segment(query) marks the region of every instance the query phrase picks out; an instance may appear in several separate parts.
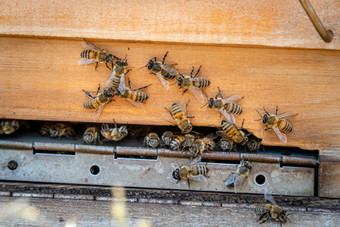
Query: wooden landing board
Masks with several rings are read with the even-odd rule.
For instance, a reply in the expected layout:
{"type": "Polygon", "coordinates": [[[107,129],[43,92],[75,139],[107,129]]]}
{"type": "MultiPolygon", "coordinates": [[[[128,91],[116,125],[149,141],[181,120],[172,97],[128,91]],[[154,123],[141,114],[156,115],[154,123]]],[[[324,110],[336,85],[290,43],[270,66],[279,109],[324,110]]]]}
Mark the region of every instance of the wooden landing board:
{"type": "MultiPolygon", "coordinates": [[[[162,58],[165,52],[169,51],[166,63],[178,63],[177,69],[184,74],[190,73],[191,67],[203,65],[200,75],[210,80],[212,85],[205,90],[209,97],[215,96],[220,86],[225,96],[236,94],[243,95],[244,99],[239,102],[245,112],[236,118],[238,127],[245,118],[245,128],[264,140],[264,144],[283,146],[272,131],[263,132],[264,127],[260,121],[253,121],[260,118],[254,109],[262,110],[263,105],[271,112],[275,112],[275,106],[279,104],[279,112],[292,111],[300,115],[290,119],[294,129],[288,136],[288,146],[295,146],[308,149],[339,149],[340,133],[340,63],[340,51],[229,47],[197,45],[167,44],[158,44],[134,42],[122,42],[92,41],[96,45],[122,57],[127,55],[129,66],[132,70],[128,75],[134,89],[152,83],[146,90],[150,97],[144,108],[138,108],[119,98],[106,106],[99,122],[112,122],[113,117],[118,123],[162,125],[169,125],[170,117],[164,108],[169,108],[175,102],[186,102],[190,100],[187,113],[196,117],[192,119],[193,124],[199,126],[220,126],[222,119],[217,111],[204,108],[189,92],[183,95],[177,85],[172,85],[168,91],[164,90],[156,76],[150,75],[147,69],[138,69],[153,57],[162,58]]],[[[66,40],[1,37],[0,47],[3,51],[0,57],[0,116],[7,118],[38,120],[93,122],[92,111],[84,109],[82,105],[88,98],[81,89],[96,91],[99,83],[104,83],[111,72],[102,64],[95,72],[94,65],[84,66],[77,65],[82,49],[81,40],[66,40]]]]}
{"type": "Polygon", "coordinates": [[[122,1],[71,1],[67,0],[35,1],[26,1],[14,0],[0,2],[0,33],[8,35],[41,36],[90,38],[118,40],[176,42],[193,43],[259,45],[281,47],[291,47],[321,49],[340,49],[340,2],[336,0],[314,0],[310,1],[319,17],[326,28],[334,31],[335,36],[331,43],[325,43],[315,29],[299,1],[273,1],[263,0],[227,1],[221,0],[213,1],[195,0],[189,1],[177,0],[157,2],[148,0],[142,3],[138,0],[122,1]]]}
{"type": "MultiPolygon", "coordinates": [[[[19,212],[20,216],[14,215],[4,217],[6,213],[12,211],[10,208],[14,207],[19,210],[21,209],[15,204],[23,204],[23,202],[12,197],[0,197],[0,208],[3,212],[0,215],[0,224],[4,226],[32,225],[55,226],[73,225],[82,226],[115,226],[119,224],[112,218],[111,209],[112,202],[104,201],[70,200],[55,199],[33,198],[29,199],[29,205],[34,208],[26,209],[26,211],[31,210],[31,221],[26,219],[21,218],[25,213],[19,212]],[[36,221],[32,221],[34,217],[36,217],[36,221]]],[[[151,226],[149,225],[138,225],[142,219],[153,226],[162,226],[166,225],[173,226],[229,226],[232,224],[239,226],[259,226],[257,222],[259,216],[256,217],[253,206],[238,207],[238,204],[225,204],[227,207],[216,207],[202,206],[152,204],[144,203],[127,203],[126,208],[129,220],[128,222],[129,226],[151,226]]],[[[283,226],[337,226],[340,220],[339,213],[335,212],[319,211],[305,211],[301,208],[290,207],[286,208],[292,223],[287,223],[283,226]]],[[[260,226],[278,226],[280,225],[272,221],[268,221],[260,226]]]]}

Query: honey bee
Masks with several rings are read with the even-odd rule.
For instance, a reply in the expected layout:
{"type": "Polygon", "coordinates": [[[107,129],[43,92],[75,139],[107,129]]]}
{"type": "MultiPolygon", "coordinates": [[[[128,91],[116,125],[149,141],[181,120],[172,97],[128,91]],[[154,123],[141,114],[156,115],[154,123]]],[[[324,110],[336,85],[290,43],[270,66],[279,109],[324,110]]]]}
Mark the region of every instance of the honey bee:
{"type": "Polygon", "coordinates": [[[194,143],[189,149],[193,154],[193,157],[197,157],[202,155],[203,152],[208,151],[212,151],[215,146],[215,144],[214,140],[216,137],[214,133],[212,133],[203,138],[199,139],[196,139],[194,143]]]}
{"type": "Polygon", "coordinates": [[[70,126],[66,124],[62,123],[53,124],[51,123],[46,123],[45,125],[44,123],[40,129],[40,133],[44,136],[49,136],[53,138],[58,137],[59,139],[62,137],[71,137],[75,135],[75,133],[74,129],[70,126]]]}
{"type": "Polygon", "coordinates": [[[183,143],[182,144],[182,150],[186,149],[187,148],[191,149],[190,148],[194,145],[194,143],[198,136],[198,132],[195,136],[193,133],[189,133],[191,134],[186,134],[184,135],[185,139],[183,143]]]}
{"type": "Polygon", "coordinates": [[[261,224],[265,222],[269,219],[273,219],[275,221],[280,223],[280,226],[282,226],[282,223],[286,223],[289,220],[287,212],[284,209],[277,205],[272,196],[266,193],[265,194],[265,199],[271,202],[271,204],[263,204],[260,206],[256,207],[255,212],[261,217],[257,220],[261,224]]]}
{"type": "Polygon", "coordinates": [[[180,73],[179,72],[179,76],[177,78],[177,83],[180,88],[185,88],[185,89],[182,94],[189,90],[193,95],[199,102],[204,103],[204,98],[203,93],[201,89],[206,87],[210,85],[210,81],[204,78],[198,77],[197,79],[196,77],[200,71],[200,70],[202,66],[201,65],[194,76],[193,77],[194,66],[192,69],[190,76],[185,76],[180,73]]]}
{"type": "Polygon", "coordinates": [[[169,64],[164,64],[165,59],[168,53],[167,51],[163,58],[162,62],[157,61],[156,57],[150,59],[148,63],[144,66],[141,68],[147,67],[150,71],[151,69],[151,74],[153,74],[157,76],[161,83],[163,87],[167,90],[169,89],[169,83],[167,80],[175,78],[177,74],[177,70],[171,67],[177,64],[177,63],[168,65],[169,64]]]}
{"type": "Polygon", "coordinates": [[[229,138],[234,142],[241,145],[245,145],[248,141],[248,136],[252,133],[247,134],[246,135],[244,131],[242,131],[244,120],[243,121],[241,126],[242,127],[238,129],[235,125],[230,123],[227,121],[223,120],[221,123],[223,131],[219,131],[219,135],[224,135],[228,138],[229,138]]]}
{"type": "Polygon", "coordinates": [[[262,122],[268,127],[265,130],[265,131],[269,129],[274,129],[273,130],[277,136],[282,142],[287,143],[287,137],[285,133],[287,133],[291,132],[293,128],[291,124],[288,120],[284,119],[298,115],[296,114],[292,114],[288,112],[282,113],[283,114],[278,114],[278,105],[276,108],[276,114],[269,114],[263,106],[265,113],[263,116],[256,110],[261,117],[262,122]]]}
{"type": "Polygon", "coordinates": [[[237,123],[236,122],[235,117],[232,115],[238,115],[242,113],[242,109],[239,105],[234,102],[236,102],[242,99],[243,97],[239,95],[233,95],[226,98],[224,98],[219,87],[218,86],[219,92],[215,98],[210,98],[210,99],[207,104],[206,104],[200,108],[202,108],[207,105],[211,108],[218,110],[220,114],[224,116],[226,120],[233,124],[237,123]],[[219,99],[218,95],[219,96],[221,97],[219,99]]]}
{"type": "Polygon", "coordinates": [[[221,137],[220,142],[219,140],[218,144],[223,151],[229,150],[229,152],[234,151],[236,151],[236,143],[223,131],[217,131],[216,134],[221,137]]]}
{"type": "Polygon", "coordinates": [[[84,108],[89,109],[95,109],[97,110],[93,115],[95,119],[99,118],[103,110],[105,105],[113,101],[113,99],[105,92],[101,93],[100,90],[100,85],[99,83],[98,89],[96,93],[96,96],[93,96],[88,92],[84,90],[83,91],[90,99],[83,103],[84,108]]]}
{"type": "MultiPolygon", "coordinates": [[[[171,111],[165,108],[170,114],[171,116],[175,121],[179,129],[180,129],[182,133],[188,133],[192,131],[192,124],[189,118],[194,118],[191,116],[187,116],[187,113],[184,113],[180,105],[176,103],[173,103],[172,106],[171,111]]],[[[186,105],[186,111],[184,112],[187,112],[187,106],[189,102],[186,105]]]]}
{"type": "Polygon", "coordinates": [[[181,135],[177,135],[179,136],[175,136],[171,142],[170,145],[170,149],[173,150],[179,150],[181,146],[185,139],[185,137],[181,135]]]}
{"type": "Polygon", "coordinates": [[[236,190],[244,181],[247,178],[252,167],[250,163],[250,162],[242,160],[241,162],[236,168],[229,176],[226,180],[225,183],[225,185],[229,188],[233,188],[236,190]]]}
{"type": "Polygon", "coordinates": [[[86,144],[92,144],[103,143],[100,140],[100,131],[98,127],[88,127],[85,131],[83,135],[82,142],[86,144]]]}
{"type": "Polygon", "coordinates": [[[115,62],[112,68],[112,72],[108,79],[106,81],[104,85],[104,94],[111,97],[114,95],[124,94],[125,92],[126,87],[125,82],[125,75],[130,71],[126,69],[127,65],[126,59],[122,59],[124,60],[119,60],[115,62]]]}
{"type": "Polygon", "coordinates": [[[108,65],[108,63],[113,63],[114,60],[119,58],[111,54],[109,54],[103,49],[101,50],[92,44],[88,42],[84,39],[82,42],[83,47],[87,50],[82,51],[80,55],[82,57],[81,58],[78,63],[78,65],[86,65],[96,63],[95,68],[96,71],[99,63],[105,63],[106,67],[110,69],[111,70],[108,65]]]}
{"type": "Polygon", "coordinates": [[[0,124],[0,134],[7,134],[5,135],[11,134],[19,129],[19,121],[17,120],[8,120],[2,119],[1,123],[0,124]]]}
{"type": "Polygon", "coordinates": [[[252,135],[248,137],[248,141],[246,145],[247,148],[249,152],[257,152],[259,151],[261,147],[262,139],[258,138],[253,135],[252,135]]]}
{"type": "Polygon", "coordinates": [[[166,131],[162,134],[161,139],[162,141],[165,146],[170,146],[170,144],[174,136],[173,132],[169,131],[166,131]]]}
{"type": "Polygon", "coordinates": [[[188,180],[192,180],[201,182],[205,182],[207,181],[206,176],[208,172],[208,168],[206,166],[200,165],[196,165],[199,160],[200,159],[195,159],[193,160],[185,166],[181,166],[181,167],[175,169],[172,174],[173,178],[178,182],[175,183],[177,183],[181,180],[187,180],[188,184],[189,188],[190,186],[190,181],[188,180]]]}
{"type": "Polygon", "coordinates": [[[148,95],[144,92],[140,91],[150,86],[152,84],[142,87],[132,90],[131,87],[130,80],[128,89],[126,86],[125,91],[125,92],[120,94],[120,97],[125,99],[129,101],[134,104],[138,103],[139,104],[143,103],[148,99],[148,95]]]}
{"type": "Polygon", "coordinates": [[[161,142],[159,137],[157,133],[149,133],[144,139],[143,146],[145,147],[149,147],[156,148],[160,145],[160,141],[161,142]]]}
{"type": "Polygon", "coordinates": [[[109,124],[102,124],[101,133],[101,134],[106,140],[107,141],[119,141],[126,137],[128,135],[128,131],[127,126],[120,126],[119,128],[113,119],[114,124],[114,128],[110,128],[109,124]]]}

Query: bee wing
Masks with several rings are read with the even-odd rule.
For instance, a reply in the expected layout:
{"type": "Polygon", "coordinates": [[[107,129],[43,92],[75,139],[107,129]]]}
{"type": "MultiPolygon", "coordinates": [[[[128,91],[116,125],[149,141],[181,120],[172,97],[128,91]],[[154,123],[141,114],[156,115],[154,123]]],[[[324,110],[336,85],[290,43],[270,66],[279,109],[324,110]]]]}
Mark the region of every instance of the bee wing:
{"type": "Polygon", "coordinates": [[[200,175],[193,176],[189,176],[189,179],[192,180],[202,182],[206,182],[207,181],[206,177],[200,174],[200,175]]]}
{"type": "Polygon", "coordinates": [[[272,128],[275,133],[278,137],[283,143],[287,143],[287,138],[286,134],[283,133],[279,131],[280,130],[276,127],[274,127],[272,128]]]}
{"type": "Polygon", "coordinates": [[[160,73],[156,73],[156,75],[160,81],[162,85],[164,88],[164,89],[168,90],[170,85],[169,86],[169,82],[163,78],[163,77],[160,73]]]}
{"type": "Polygon", "coordinates": [[[220,109],[219,112],[224,116],[227,121],[233,124],[237,123],[236,122],[235,117],[231,114],[227,113],[224,109],[220,109]]]}
{"type": "Polygon", "coordinates": [[[218,137],[217,134],[213,133],[211,133],[207,135],[206,138],[212,139],[213,140],[218,137]]]}
{"type": "Polygon", "coordinates": [[[202,90],[201,90],[198,88],[194,87],[190,87],[188,88],[191,93],[199,102],[203,103],[205,102],[202,90]]]}
{"type": "Polygon", "coordinates": [[[98,59],[90,59],[82,58],[78,61],[78,65],[87,65],[92,64],[99,61],[96,60],[98,59]]]}
{"type": "Polygon", "coordinates": [[[236,175],[235,171],[231,173],[227,179],[225,183],[225,184],[228,188],[228,185],[234,185],[235,179],[236,179],[236,175]]]}
{"type": "Polygon", "coordinates": [[[82,44],[85,49],[95,50],[94,51],[98,52],[102,51],[101,50],[92,44],[84,40],[83,39],[82,44]]]}
{"type": "Polygon", "coordinates": [[[187,164],[192,165],[198,164],[201,160],[203,158],[200,156],[197,157],[193,159],[187,164]]]}
{"type": "Polygon", "coordinates": [[[242,99],[243,97],[244,96],[236,95],[232,95],[222,100],[225,102],[233,102],[233,103],[238,101],[242,99]]]}
{"type": "Polygon", "coordinates": [[[125,84],[125,73],[123,73],[120,79],[120,83],[118,89],[121,94],[124,94],[125,92],[126,85],[125,84]]]}
{"type": "Polygon", "coordinates": [[[216,131],[216,134],[221,137],[229,137],[225,131],[216,131]]]}
{"type": "Polygon", "coordinates": [[[234,185],[234,187],[235,191],[239,191],[238,190],[242,184],[245,178],[246,177],[241,176],[243,175],[237,174],[235,178],[234,185]]]}
{"type": "Polygon", "coordinates": [[[287,118],[292,117],[298,115],[296,113],[290,112],[283,112],[285,113],[278,114],[278,116],[276,117],[281,118],[287,118]]]}
{"type": "Polygon", "coordinates": [[[104,84],[104,88],[108,88],[111,87],[111,82],[112,80],[115,76],[115,71],[114,68],[111,74],[105,82],[104,84]]]}
{"type": "Polygon", "coordinates": [[[138,102],[134,102],[133,100],[127,99],[126,99],[129,103],[135,107],[136,107],[140,109],[144,109],[144,105],[142,103],[138,102]]]}
{"type": "Polygon", "coordinates": [[[267,189],[264,194],[265,199],[269,201],[274,205],[276,205],[276,203],[273,197],[270,193],[267,193],[267,189]]]}
{"type": "Polygon", "coordinates": [[[93,118],[96,120],[98,120],[102,113],[104,108],[104,105],[100,105],[96,112],[93,114],[93,118]]]}
{"type": "Polygon", "coordinates": [[[176,69],[175,69],[170,66],[172,65],[162,64],[161,63],[161,67],[166,71],[170,72],[172,74],[176,74],[177,76],[178,72],[176,69]]]}

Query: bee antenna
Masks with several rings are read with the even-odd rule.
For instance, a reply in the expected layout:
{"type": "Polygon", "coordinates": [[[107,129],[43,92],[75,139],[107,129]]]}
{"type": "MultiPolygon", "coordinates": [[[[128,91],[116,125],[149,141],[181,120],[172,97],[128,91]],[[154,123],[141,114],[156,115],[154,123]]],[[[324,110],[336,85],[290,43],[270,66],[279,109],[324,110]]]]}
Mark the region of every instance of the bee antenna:
{"type": "Polygon", "coordinates": [[[262,116],[258,110],[256,109],[255,109],[257,112],[261,117],[262,119],[262,116]]]}
{"type": "Polygon", "coordinates": [[[173,82],[175,83],[170,84],[170,86],[177,84],[177,82],[173,82]]]}
{"type": "Polygon", "coordinates": [[[146,65],[139,68],[140,69],[145,68],[143,67],[147,67],[147,63],[146,65]]]}
{"type": "Polygon", "coordinates": [[[201,109],[210,103],[208,102],[199,109],[201,109]]]}

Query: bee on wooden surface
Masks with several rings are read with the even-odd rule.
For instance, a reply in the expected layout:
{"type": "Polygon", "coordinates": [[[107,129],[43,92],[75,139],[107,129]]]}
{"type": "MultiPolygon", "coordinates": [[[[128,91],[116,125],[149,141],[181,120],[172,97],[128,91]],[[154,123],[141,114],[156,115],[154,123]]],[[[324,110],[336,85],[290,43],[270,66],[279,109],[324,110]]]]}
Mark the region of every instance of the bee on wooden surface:
{"type": "Polygon", "coordinates": [[[189,90],[193,95],[199,102],[204,103],[204,98],[203,93],[201,89],[206,87],[210,85],[210,81],[204,78],[198,77],[196,79],[196,77],[200,71],[200,70],[202,66],[201,65],[194,76],[193,77],[194,66],[192,69],[190,76],[185,75],[185,76],[180,73],[179,72],[179,76],[177,78],[177,83],[180,88],[185,88],[185,89],[182,94],[189,90]]]}
{"type": "Polygon", "coordinates": [[[189,188],[190,186],[190,181],[188,180],[192,180],[201,182],[205,182],[207,181],[206,176],[208,172],[208,168],[206,166],[200,165],[196,165],[199,161],[199,159],[193,159],[188,165],[179,167],[174,170],[172,174],[173,178],[178,182],[175,183],[177,183],[181,180],[187,180],[188,182],[189,188]]]}
{"type": "Polygon", "coordinates": [[[102,124],[101,133],[102,136],[108,141],[119,141],[126,137],[128,135],[128,131],[127,126],[120,126],[119,128],[113,119],[114,123],[114,127],[112,128],[108,125],[110,124],[102,124]]]}
{"type": "Polygon", "coordinates": [[[99,118],[103,110],[105,105],[113,101],[113,99],[104,92],[102,94],[100,91],[100,85],[99,83],[98,89],[95,96],[91,95],[88,91],[83,90],[88,97],[90,97],[90,99],[83,103],[84,108],[89,109],[96,109],[96,111],[93,115],[96,119],[99,118]]]}
{"type": "Polygon", "coordinates": [[[258,152],[260,150],[262,143],[262,139],[258,138],[255,136],[254,135],[250,135],[248,138],[248,142],[247,142],[246,146],[249,152],[258,152]]]}
{"type": "Polygon", "coordinates": [[[43,124],[40,129],[40,133],[44,136],[49,136],[53,138],[58,137],[59,139],[62,137],[70,137],[75,136],[75,132],[73,128],[70,126],[66,124],[62,123],[53,124],[51,123],[45,123],[47,124],[43,124]]]}
{"type": "Polygon", "coordinates": [[[106,81],[104,85],[104,89],[103,93],[107,96],[113,97],[115,95],[124,94],[125,92],[126,87],[125,82],[125,76],[130,71],[126,69],[127,65],[128,65],[126,59],[122,59],[124,60],[119,60],[114,63],[112,68],[112,72],[108,79],[106,81]]]}
{"type": "Polygon", "coordinates": [[[162,62],[157,61],[156,57],[150,59],[147,65],[146,65],[141,68],[147,67],[150,71],[151,69],[151,74],[153,74],[157,76],[161,83],[163,87],[167,90],[169,89],[169,83],[167,80],[175,78],[177,74],[177,70],[171,67],[177,64],[164,64],[165,59],[168,53],[167,51],[163,58],[162,62]]]}
{"type": "Polygon", "coordinates": [[[11,134],[19,129],[20,125],[19,126],[19,121],[17,120],[10,120],[2,119],[1,123],[0,124],[0,134],[7,134],[5,135],[11,134]]]}
{"type": "Polygon", "coordinates": [[[274,129],[273,130],[277,136],[282,142],[287,143],[287,137],[285,133],[287,133],[291,132],[293,128],[291,124],[288,120],[284,119],[298,115],[296,114],[292,114],[288,112],[282,113],[283,114],[278,114],[278,105],[276,108],[276,114],[269,114],[263,106],[265,113],[263,116],[256,110],[261,117],[262,122],[268,127],[265,130],[265,131],[269,129],[274,129]]]}
{"type": "Polygon", "coordinates": [[[170,145],[170,149],[173,150],[179,150],[181,146],[185,139],[186,138],[182,135],[177,135],[179,136],[175,136],[171,142],[170,145]]]}
{"type": "Polygon", "coordinates": [[[224,131],[219,131],[219,135],[224,135],[228,138],[229,138],[234,142],[241,145],[245,145],[248,141],[248,136],[252,133],[247,134],[242,130],[244,121],[244,119],[242,123],[241,128],[238,129],[235,125],[230,123],[227,121],[223,120],[221,123],[222,129],[224,131]]]}
{"type": "Polygon", "coordinates": [[[145,147],[149,147],[156,148],[160,145],[160,141],[161,142],[159,137],[157,133],[150,133],[144,138],[143,145],[145,147]]]}
{"type": "Polygon", "coordinates": [[[282,223],[286,223],[289,220],[287,212],[284,209],[277,205],[273,197],[269,194],[265,193],[265,199],[271,202],[271,204],[263,204],[260,206],[256,207],[255,211],[260,217],[257,221],[261,224],[265,222],[270,219],[280,223],[280,226],[282,226],[282,223]]]}
{"type": "Polygon", "coordinates": [[[236,168],[229,176],[225,182],[225,185],[229,188],[234,188],[236,191],[240,185],[241,186],[245,179],[247,178],[252,167],[250,163],[250,162],[242,160],[241,162],[236,168]]]}
{"type": "Polygon", "coordinates": [[[173,103],[171,109],[171,111],[165,108],[170,114],[173,119],[175,120],[176,124],[183,134],[184,133],[188,133],[192,131],[192,124],[189,118],[194,118],[191,116],[187,116],[187,106],[189,102],[186,105],[186,113],[184,113],[180,105],[176,103],[173,103]]]}
{"type": "Polygon", "coordinates": [[[215,144],[214,140],[216,137],[214,133],[213,133],[211,134],[210,134],[205,137],[198,139],[196,139],[194,143],[189,149],[193,154],[193,157],[200,157],[204,151],[212,151],[215,146],[215,144]]]}
{"type": "Polygon", "coordinates": [[[78,65],[86,65],[96,63],[95,68],[96,71],[99,63],[105,63],[106,67],[110,69],[111,70],[108,65],[108,63],[114,64],[113,63],[113,62],[115,59],[119,59],[119,58],[111,54],[109,54],[103,49],[101,50],[92,44],[88,42],[84,39],[82,42],[83,47],[87,50],[82,51],[80,55],[82,57],[81,58],[78,63],[78,65]]]}
{"type": "Polygon", "coordinates": [[[164,145],[168,147],[173,139],[174,135],[172,131],[166,131],[162,134],[161,139],[164,145]]]}
{"type": "Polygon", "coordinates": [[[215,98],[210,98],[210,99],[207,104],[206,104],[200,108],[202,108],[207,105],[211,108],[218,110],[220,114],[224,116],[226,120],[233,124],[237,123],[236,122],[235,117],[232,115],[238,115],[242,113],[242,107],[235,103],[236,102],[242,99],[243,97],[239,95],[233,95],[226,98],[224,98],[219,87],[218,86],[219,92],[215,98]]]}
{"type": "Polygon", "coordinates": [[[134,104],[140,104],[145,102],[148,98],[148,97],[147,93],[140,91],[150,86],[151,84],[132,90],[131,86],[130,81],[128,83],[129,87],[127,88],[126,86],[125,91],[125,92],[120,94],[120,97],[125,99],[129,101],[134,104]]]}
{"type": "Polygon", "coordinates": [[[100,131],[98,127],[88,127],[85,131],[83,135],[82,142],[86,144],[94,144],[103,143],[100,140],[100,131]]]}

